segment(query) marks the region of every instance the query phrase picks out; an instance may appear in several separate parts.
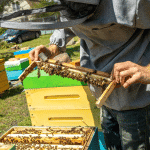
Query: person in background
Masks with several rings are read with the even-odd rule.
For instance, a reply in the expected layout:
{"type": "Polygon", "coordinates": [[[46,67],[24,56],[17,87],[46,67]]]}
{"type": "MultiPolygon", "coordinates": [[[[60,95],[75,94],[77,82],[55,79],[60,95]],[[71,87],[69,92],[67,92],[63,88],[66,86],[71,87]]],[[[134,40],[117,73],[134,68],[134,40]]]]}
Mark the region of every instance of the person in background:
{"type": "MultiPolygon", "coordinates": [[[[150,150],[150,92],[149,88],[150,80],[150,27],[150,0],[101,0],[97,6],[90,4],[85,4],[84,0],[80,3],[74,2],[68,2],[64,0],[61,0],[61,5],[65,5],[69,8],[61,12],[62,20],[71,20],[77,18],[81,18],[88,15],[90,16],[87,20],[80,24],[69,28],[55,30],[53,34],[50,38],[50,47],[46,49],[43,45],[37,47],[29,53],[32,61],[39,59],[38,54],[45,49],[50,52],[53,58],[60,52],[64,52],[66,48],[66,43],[75,36],[80,37],[80,66],[109,73],[111,73],[111,78],[117,82],[120,86],[113,91],[102,107],[102,118],[101,120],[106,146],[108,150],[150,150]]],[[[91,92],[97,100],[100,97],[102,89],[92,85],[89,85],[91,92]]]]}

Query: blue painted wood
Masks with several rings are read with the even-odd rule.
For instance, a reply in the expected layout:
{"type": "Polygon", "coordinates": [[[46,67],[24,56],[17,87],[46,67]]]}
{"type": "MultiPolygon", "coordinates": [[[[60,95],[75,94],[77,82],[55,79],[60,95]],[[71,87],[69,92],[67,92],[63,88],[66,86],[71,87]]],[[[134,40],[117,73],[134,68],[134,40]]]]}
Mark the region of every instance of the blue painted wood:
{"type": "Polygon", "coordinates": [[[32,49],[33,49],[35,48],[31,48],[27,50],[21,50],[14,52],[14,55],[17,55],[29,53],[32,49]]]}
{"type": "Polygon", "coordinates": [[[98,137],[98,128],[96,127],[93,137],[90,144],[88,148],[88,150],[100,150],[99,142],[98,137]]]}
{"type": "Polygon", "coordinates": [[[17,80],[18,78],[22,73],[25,69],[25,68],[21,70],[11,71],[6,71],[7,76],[8,80],[17,80]]]}
{"type": "Polygon", "coordinates": [[[97,130],[99,129],[97,128],[96,127],[95,132],[92,139],[90,144],[88,150],[107,150],[105,143],[104,138],[103,132],[97,130]]]}
{"type": "Polygon", "coordinates": [[[104,137],[103,133],[99,131],[98,134],[98,139],[100,147],[100,150],[107,150],[106,147],[104,139],[104,137]]]}

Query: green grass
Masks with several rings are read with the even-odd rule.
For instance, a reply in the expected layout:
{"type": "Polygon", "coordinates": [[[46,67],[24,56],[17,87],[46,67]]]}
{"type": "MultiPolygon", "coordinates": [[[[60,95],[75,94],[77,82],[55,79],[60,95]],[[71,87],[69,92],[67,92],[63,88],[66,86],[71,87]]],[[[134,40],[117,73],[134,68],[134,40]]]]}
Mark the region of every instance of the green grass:
{"type": "Polygon", "coordinates": [[[24,43],[18,45],[22,48],[23,47],[29,47],[27,46],[34,47],[41,45],[45,45],[49,44],[50,40],[49,42],[50,35],[41,35],[40,38],[31,40],[29,41],[24,42],[24,43]]]}
{"type": "MultiPolygon", "coordinates": [[[[49,42],[50,35],[41,35],[40,38],[31,40],[24,42],[21,44],[17,44],[20,48],[27,47],[35,47],[40,45],[44,45],[48,46],[49,42]]],[[[4,49],[0,49],[0,53],[8,53],[6,54],[0,54],[0,59],[3,58],[5,58],[5,62],[6,61],[10,58],[15,57],[13,56],[13,52],[18,51],[19,50],[11,50],[11,48],[5,48],[7,49],[2,48],[4,49]]]]}
{"type": "Polygon", "coordinates": [[[28,111],[26,99],[25,92],[21,92],[23,91],[23,86],[17,86],[17,87],[10,89],[6,91],[2,94],[1,93],[0,104],[0,135],[1,135],[7,131],[7,130],[13,126],[29,126],[31,125],[31,121],[29,115],[29,111],[28,111]]]}
{"type": "MultiPolygon", "coordinates": [[[[66,51],[72,60],[72,61],[76,60],[80,58],[80,52],[79,54],[80,50],[80,43],[78,42],[77,44],[69,46],[67,46],[67,50],[66,51]]],[[[80,40],[79,39],[78,37],[74,37],[74,39],[76,42],[80,40]]]]}
{"type": "Polygon", "coordinates": [[[79,54],[80,48],[79,44],[76,45],[72,46],[68,46],[66,51],[72,60],[72,61],[76,60],[80,58],[80,52],[79,54]]]}
{"type": "MultiPolygon", "coordinates": [[[[46,47],[50,46],[48,45],[50,41],[49,40],[50,36],[49,34],[47,35],[41,35],[40,38],[31,40],[24,42],[21,44],[17,44],[20,48],[27,47],[35,47],[41,45],[45,45],[46,47]]],[[[67,46],[67,50],[66,51],[69,55],[72,60],[80,59],[79,58],[79,49],[80,45],[79,43],[71,46],[67,46]]],[[[5,49],[0,49],[0,60],[1,58],[5,58],[5,62],[6,61],[10,58],[14,57],[13,54],[15,51],[19,51],[17,50],[12,50],[9,48],[5,49]],[[7,53],[5,54],[1,54],[2,53],[7,53]]],[[[76,40],[74,41],[78,41],[79,38],[77,37],[73,38],[76,40]]]]}
{"type": "MultiPolygon", "coordinates": [[[[6,91],[2,94],[0,96],[0,136],[6,132],[7,130],[13,126],[32,126],[31,121],[27,104],[25,92],[22,92],[24,88],[22,87],[24,86],[17,86],[17,87],[10,89],[6,91]]],[[[19,44],[20,49],[21,48],[24,47],[35,47],[41,45],[46,45],[48,48],[48,46],[50,35],[41,35],[40,38],[28,41],[21,44],[19,44]]],[[[79,59],[79,49],[80,45],[79,43],[71,46],[67,46],[67,52],[73,61],[74,60],[79,59]]],[[[13,54],[16,50],[10,50],[10,48],[6,48],[8,49],[0,49],[0,53],[8,53],[4,55],[5,54],[0,55],[0,58],[5,58],[5,62],[6,61],[10,58],[14,57],[13,54]]],[[[78,41],[78,37],[75,37],[75,41],[78,41]]]]}

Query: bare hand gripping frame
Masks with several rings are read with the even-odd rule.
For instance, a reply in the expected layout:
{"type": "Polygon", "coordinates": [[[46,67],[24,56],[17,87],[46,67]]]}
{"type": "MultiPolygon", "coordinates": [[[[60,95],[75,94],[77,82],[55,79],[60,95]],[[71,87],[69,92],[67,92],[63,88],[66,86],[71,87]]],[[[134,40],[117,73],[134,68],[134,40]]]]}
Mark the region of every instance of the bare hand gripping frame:
{"type": "Polygon", "coordinates": [[[92,84],[98,87],[103,87],[104,85],[108,85],[107,87],[96,103],[97,107],[99,107],[100,108],[107,99],[114,89],[116,85],[116,82],[111,80],[109,74],[104,72],[99,71],[95,71],[95,70],[82,67],[75,66],[67,63],[60,63],[54,60],[50,59],[49,58],[46,62],[38,61],[31,62],[33,63],[27,68],[26,68],[19,78],[22,82],[31,71],[37,66],[38,66],[38,77],[40,77],[40,70],[43,70],[50,75],[57,74],[55,75],[60,75],[60,76],[74,79],[87,83],[92,84]]]}
{"type": "MultiPolygon", "coordinates": [[[[27,68],[25,70],[19,78],[22,81],[37,65],[38,67],[38,76],[40,76],[40,69],[44,70],[45,72],[50,74],[51,75],[55,73],[64,77],[69,77],[77,80],[96,85],[97,86],[102,86],[106,84],[109,84],[99,99],[96,103],[97,107],[101,107],[106,100],[109,96],[115,87],[116,86],[116,82],[109,79],[110,75],[104,72],[96,71],[96,74],[93,70],[81,67],[74,67],[67,64],[62,63],[64,64],[59,65],[53,60],[49,60],[44,56],[48,62],[34,62],[27,68]]],[[[36,14],[40,14],[48,12],[55,12],[63,10],[67,9],[66,8],[66,6],[58,5],[54,7],[53,6],[49,6],[42,8],[38,9],[24,10],[18,11],[8,15],[4,15],[0,16],[0,27],[7,28],[9,28],[21,30],[47,30],[60,29],[74,26],[82,23],[94,14],[94,13],[91,14],[77,19],[73,19],[68,21],[62,22],[19,22],[7,21],[10,19],[22,16],[24,16],[36,14]]],[[[64,0],[67,1],[81,3],[91,4],[94,5],[98,5],[100,2],[100,0],[64,0]]]]}

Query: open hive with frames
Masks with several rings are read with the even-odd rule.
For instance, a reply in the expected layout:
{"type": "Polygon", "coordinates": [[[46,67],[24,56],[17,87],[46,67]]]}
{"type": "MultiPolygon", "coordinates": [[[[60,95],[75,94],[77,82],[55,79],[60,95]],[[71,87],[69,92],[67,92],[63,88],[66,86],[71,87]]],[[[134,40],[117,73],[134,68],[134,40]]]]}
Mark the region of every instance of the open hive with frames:
{"type": "Polygon", "coordinates": [[[0,143],[9,144],[15,144],[17,150],[87,150],[89,146],[97,128],[93,127],[32,127],[34,126],[28,127],[23,127],[15,126],[17,127],[13,127],[4,134],[0,139],[0,143]]]}

